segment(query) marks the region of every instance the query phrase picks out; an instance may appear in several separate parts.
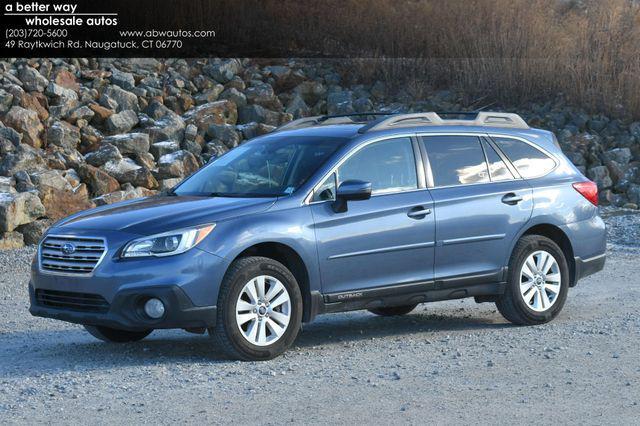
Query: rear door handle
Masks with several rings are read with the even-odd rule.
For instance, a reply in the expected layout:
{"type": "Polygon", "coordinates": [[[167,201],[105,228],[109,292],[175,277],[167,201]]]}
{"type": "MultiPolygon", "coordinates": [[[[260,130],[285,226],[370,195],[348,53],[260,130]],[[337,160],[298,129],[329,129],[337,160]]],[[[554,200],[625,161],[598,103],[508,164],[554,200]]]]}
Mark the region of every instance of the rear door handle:
{"type": "Polygon", "coordinates": [[[508,193],[502,197],[502,202],[509,205],[514,205],[522,201],[523,197],[519,196],[514,193],[508,193]]]}
{"type": "Polygon", "coordinates": [[[407,212],[407,216],[411,218],[422,218],[426,216],[427,215],[431,214],[431,209],[427,208],[417,207],[407,212]]]}

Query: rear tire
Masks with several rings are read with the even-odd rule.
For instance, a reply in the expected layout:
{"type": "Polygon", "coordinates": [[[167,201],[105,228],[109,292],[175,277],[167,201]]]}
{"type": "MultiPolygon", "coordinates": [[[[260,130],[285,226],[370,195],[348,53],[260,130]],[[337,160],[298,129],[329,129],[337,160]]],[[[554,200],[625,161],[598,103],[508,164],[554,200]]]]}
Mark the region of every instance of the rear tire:
{"type": "Polygon", "coordinates": [[[381,307],[368,309],[368,311],[376,315],[383,316],[399,316],[407,314],[414,310],[417,306],[417,304],[410,304],[412,305],[397,306],[385,307],[381,307]]]}
{"type": "Polygon", "coordinates": [[[569,286],[569,271],[566,259],[563,252],[557,244],[548,238],[537,235],[526,235],[519,240],[515,246],[510,259],[509,266],[507,287],[504,294],[496,302],[497,310],[509,321],[518,325],[535,325],[549,322],[559,314],[566,300],[569,286]]]}
{"type": "Polygon", "coordinates": [[[233,262],[226,273],[221,286],[218,299],[216,327],[208,329],[210,334],[220,348],[231,358],[247,361],[266,360],[277,357],[289,348],[297,336],[301,326],[303,307],[302,297],[298,283],[292,273],[282,264],[272,259],[264,257],[244,257],[233,262]]]}
{"type": "Polygon", "coordinates": [[[98,339],[106,342],[123,343],[140,341],[150,334],[154,330],[131,331],[109,328],[110,327],[98,326],[84,325],[84,327],[90,334],[98,339]]]}

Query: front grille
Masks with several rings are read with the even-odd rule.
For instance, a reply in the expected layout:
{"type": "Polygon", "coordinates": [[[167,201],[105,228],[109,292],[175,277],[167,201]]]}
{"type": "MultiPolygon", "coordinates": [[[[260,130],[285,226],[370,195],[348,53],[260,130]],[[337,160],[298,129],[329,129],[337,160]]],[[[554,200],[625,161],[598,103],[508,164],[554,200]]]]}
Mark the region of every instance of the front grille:
{"type": "Polygon", "coordinates": [[[79,275],[88,275],[92,273],[106,251],[106,245],[104,239],[98,238],[75,237],[65,236],[47,236],[41,244],[40,251],[40,265],[42,270],[55,273],[59,273],[79,275]]]}
{"type": "Polygon", "coordinates": [[[37,303],[42,306],[56,308],[60,308],[84,312],[105,313],[109,310],[109,304],[102,296],[94,294],[79,293],[37,289],[35,293],[37,303]]]}

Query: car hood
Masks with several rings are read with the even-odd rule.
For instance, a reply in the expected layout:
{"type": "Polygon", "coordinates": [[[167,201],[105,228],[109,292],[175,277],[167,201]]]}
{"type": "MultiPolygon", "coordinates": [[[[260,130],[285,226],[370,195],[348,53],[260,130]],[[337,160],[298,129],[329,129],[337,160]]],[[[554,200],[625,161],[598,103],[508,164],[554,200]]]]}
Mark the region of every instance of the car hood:
{"type": "Polygon", "coordinates": [[[173,196],[156,196],[117,203],[81,212],[60,221],[53,227],[72,230],[104,230],[121,231],[141,235],[149,235],[172,230],[224,220],[228,218],[261,212],[267,210],[278,198],[235,198],[213,197],[173,196]]]}

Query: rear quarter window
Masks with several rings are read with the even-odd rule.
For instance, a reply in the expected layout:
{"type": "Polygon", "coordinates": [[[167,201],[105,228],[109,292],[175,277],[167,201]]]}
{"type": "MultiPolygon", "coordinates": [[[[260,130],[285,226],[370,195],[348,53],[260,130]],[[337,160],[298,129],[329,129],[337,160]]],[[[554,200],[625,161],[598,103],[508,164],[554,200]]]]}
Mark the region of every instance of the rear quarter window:
{"type": "Polygon", "coordinates": [[[532,178],[544,176],[556,167],[556,161],[540,150],[528,143],[517,139],[502,137],[493,137],[494,141],[499,148],[509,159],[523,178],[532,178]]]}

